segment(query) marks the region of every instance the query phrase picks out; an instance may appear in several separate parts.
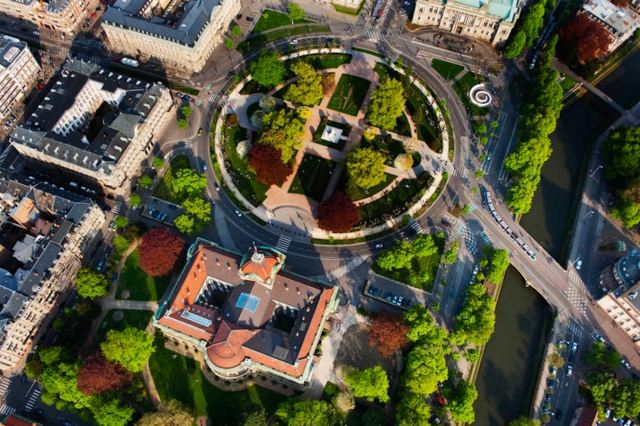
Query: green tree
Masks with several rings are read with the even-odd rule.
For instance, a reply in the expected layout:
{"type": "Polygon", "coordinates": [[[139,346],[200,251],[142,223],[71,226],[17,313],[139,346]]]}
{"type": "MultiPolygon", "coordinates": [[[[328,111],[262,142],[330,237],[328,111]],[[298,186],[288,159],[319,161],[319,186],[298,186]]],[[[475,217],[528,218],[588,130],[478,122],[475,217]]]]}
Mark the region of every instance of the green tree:
{"type": "Polygon", "coordinates": [[[501,249],[496,250],[492,249],[488,266],[488,270],[486,279],[490,282],[496,285],[501,285],[505,272],[509,265],[509,254],[507,250],[501,249]]]}
{"type": "Polygon", "coordinates": [[[411,243],[411,251],[416,257],[421,258],[431,256],[437,253],[438,249],[432,236],[428,234],[419,234],[411,243]]]}
{"type": "Polygon", "coordinates": [[[478,179],[480,179],[484,177],[484,170],[480,169],[474,173],[474,176],[478,179]]]}
{"type": "Polygon", "coordinates": [[[312,106],[317,104],[323,99],[322,80],[322,75],[316,71],[313,67],[305,62],[297,62],[291,65],[291,71],[300,78],[294,83],[290,85],[285,94],[284,99],[301,105],[312,106]]]}
{"type": "Polygon", "coordinates": [[[305,10],[302,7],[295,3],[290,2],[287,6],[289,13],[289,17],[291,20],[291,24],[293,25],[295,21],[300,20],[304,18],[306,14],[305,10]]]}
{"type": "Polygon", "coordinates": [[[594,371],[587,374],[587,383],[594,403],[598,405],[602,405],[608,400],[611,393],[616,386],[616,379],[610,372],[604,371],[594,371]]]}
{"type": "Polygon", "coordinates": [[[474,348],[465,351],[464,356],[469,362],[474,363],[480,360],[480,354],[478,350],[474,348]]]}
{"type": "Polygon", "coordinates": [[[346,161],[347,170],[349,177],[349,184],[364,189],[368,189],[373,187],[385,180],[385,169],[386,171],[385,157],[379,152],[371,148],[355,148],[348,153],[346,161]]]}
{"type": "Polygon", "coordinates": [[[224,42],[225,47],[229,50],[232,50],[235,46],[234,41],[229,37],[227,37],[224,42]]]}
{"type": "Polygon", "coordinates": [[[286,70],[280,59],[278,52],[270,52],[266,49],[263,49],[260,53],[259,59],[251,63],[250,69],[253,79],[257,81],[260,85],[270,88],[276,86],[284,81],[286,70]]]}
{"type": "Polygon", "coordinates": [[[401,240],[397,240],[395,246],[384,253],[376,261],[379,267],[385,270],[400,269],[408,267],[414,257],[414,255],[408,242],[401,240]]]}
{"type": "Polygon", "coordinates": [[[77,389],[77,378],[79,363],[66,363],[62,362],[56,364],[48,365],[44,370],[40,378],[40,383],[47,391],[51,396],[57,395],[58,398],[71,404],[76,409],[88,408],[91,406],[92,398],[85,395],[77,389]]]}
{"type": "Polygon", "coordinates": [[[333,409],[329,404],[324,401],[309,399],[298,401],[291,398],[279,404],[276,415],[285,426],[333,426],[335,414],[333,409]]]}
{"type": "Polygon", "coordinates": [[[129,240],[123,236],[117,236],[113,238],[112,242],[114,247],[116,251],[119,255],[123,255],[130,246],[130,244],[131,244],[129,240]]]}
{"type": "Polygon", "coordinates": [[[269,145],[282,151],[282,162],[287,165],[294,156],[295,150],[300,148],[302,144],[302,138],[305,134],[304,125],[292,110],[286,111],[284,109],[266,114],[263,120],[262,130],[258,142],[264,145],[269,145]]]}
{"type": "Polygon", "coordinates": [[[119,215],[114,219],[114,225],[115,229],[126,228],[129,223],[129,219],[123,216],[119,215]]]}
{"type": "Polygon", "coordinates": [[[507,426],[541,426],[541,423],[539,419],[531,419],[524,416],[520,416],[520,417],[516,419],[509,422],[507,426]]]}
{"type": "Polygon", "coordinates": [[[443,345],[433,344],[431,343],[421,344],[415,347],[409,352],[405,369],[402,380],[407,391],[421,396],[426,397],[430,395],[438,389],[438,384],[447,380],[449,373],[446,362],[445,355],[450,352],[450,348],[443,345]]]}
{"type": "MultiPolygon", "coordinates": [[[[268,418],[265,410],[263,409],[253,411],[244,411],[242,420],[239,426],[268,426],[269,424],[268,418]]],[[[154,426],[150,424],[149,426],[154,426]]],[[[178,424],[175,425],[178,426],[178,424]]]]}
{"type": "Polygon", "coordinates": [[[385,426],[385,417],[383,413],[379,410],[374,408],[370,408],[362,414],[361,422],[362,426],[385,426]]]}
{"type": "Polygon", "coordinates": [[[126,426],[132,418],[135,411],[131,406],[121,404],[121,400],[116,397],[102,402],[94,411],[94,416],[96,423],[100,426],[126,426]]]}
{"type": "Polygon", "coordinates": [[[621,358],[617,352],[607,349],[603,343],[599,342],[593,342],[591,345],[589,350],[585,356],[585,360],[588,365],[593,367],[604,366],[613,370],[620,366],[621,358]]]}
{"type": "Polygon", "coordinates": [[[429,420],[431,415],[429,404],[425,401],[423,396],[412,393],[405,393],[396,410],[396,426],[430,426],[429,420]]]}
{"type": "Polygon", "coordinates": [[[46,366],[54,365],[54,364],[73,361],[73,357],[69,350],[61,346],[54,346],[48,347],[40,348],[37,353],[39,360],[46,366]]]}
{"type": "Polygon", "coordinates": [[[44,369],[44,364],[38,359],[34,358],[26,363],[25,368],[25,373],[28,378],[33,379],[39,377],[43,373],[44,369]]]}
{"type": "MultiPolygon", "coordinates": [[[[155,426],[159,425],[168,426],[180,426],[192,424],[194,420],[193,417],[182,404],[182,403],[174,399],[171,399],[160,404],[157,411],[145,413],[142,417],[136,424],[136,426],[155,426]]],[[[246,422],[245,421],[244,426],[262,426],[261,424],[246,422]]],[[[267,426],[265,422],[263,426],[267,426]]]]}
{"type": "Polygon", "coordinates": [[[353,370],[348,373],[345,380],[355,397],[364,398],[373,403],[376,399],[380,402],[385,403],[389,401],[388,391],[389,385],[387,374],[383,368],[378,366],[362,370],[353,370]]]}
{"type": "Polygon", "coordinates": [[[101,349],[103,354],[108,360],[121,365],[133,373],[141,372],[144,365],[155,350],[153,343],[153,336],[149,335],[146,331],[132,327],[128,327],[121,331],[117,330],[109,330],[106,339],[101,345],[101,349]]]}
{"type": "Polygon", "coordinates": [[[403,114],[403,108],[406,102],[403,85],[400,81],[389,78],[384,78],[379,87],[372,92],[369,105],[367,111],[367,118],[371,124],[385,130],[389,130],[396,127],[396,119],[403,114]]]}
{"type": "Polygon", "coordinates": [[[435,326],[434,319],[424,306],[420,304],[415,304],[407,311],[403,315],[404,322],[410,327],[410,331],[406,335],[410,342],[425,341],[431,337],[432,337],[435,326]]]}
{"type": "Polygon", "coordinates": [[[468,343],[472,343],[480,346],[486,344],[494,330],[495,322],[495,300],[486,294],[486,289],[482,284],[474,283],[467,288],[465,301],[462,309],[456,319],[455,325],[457,338],[462,340],[468,343]]]}
{"type": "Polygon", "coordinates": [[[140,206],[142,202],[142,200],[141,196],[135,193],[132,193],[129,198],[129,202],[131,206],[135,208],[140,206]]]}
{"type": "Polygon", "coordinates": [[[159,169],[163,167],[165,163],[165,161],[161,158],[157,157],[153,159],[152,165],[153,163],[154,168],[159,169]]]}
{"type": "Polygon", "coordinates": [[[81,268],[76,274],[76,282],[78,293],[81,297],[93,299],[98,297],[102,297],[108,293],[108,280],[104,274],[92,268],[81,268]]]}
{"type": "Polygon", "coordinates": [[[195,227],[195,219],[192,215],[184,214],[175,218],[173,223],[177,230],[182,233],[188,235],[193,235],[197,234],[195,227]]]}
{"type": "Polygon", "coordinates": [[[232,29],[232,34],[237,38],[239,38],[242,34],[242,29],[237,25],[235,25],[232,29]]]}
{"type": "Polygon", "coordinates": [[[561,355],[554,351],[553,353],[549,355],[548,359],[551,366],[555,368],[561,368],[564,364],[565,360],[564,359],[561,355]]]}
{"type": "Polygon", "coordinates": [[[509,40],[505,49],[504,54],[506,59],[512,59],[520,55],[525,46],[527,41],[527,37],[524,31],[520,30],[515,32],[509,40]]]}
{"type": "Polygon", "coordinates": [[[458,242],[454,241],[451,245],[450,249],[446,251],[443,255],[443,263],[448,264],[448,265],[453,264],[457,262],[457,258],[458,242]]]}
{"type": "Polygon", "coordinates": [[[461,215],[463,216],[469,213],[470,211],[470,207],[469,205],[465,205],[461,210],[461,215]]]}
{"type": "Polygon", "coordinates": [[[189,106],[184,106],[181,108],[181,112],[184,117],[188,119],[192,114],[192,108],[189,106]]]}
{"type": "Polygon", "coordinates": [[[171,182],[171,187],[174,192],[183,198],[196,197],[202,197],[202,192],[207,186],[207,178],[205,174],[198,174],[196,170],[188,168],[178,170],[171,182]]]}
{"type": "Polygon", "coordinates": [[[450,411],[452,419],[458,423],[463,423],[472,424],[475,420],[475,415],[473,405],[478,396],[478,393],[474,384],[462,379],[452,390],[446,407],[448,411],[450,411]]]}
{"type": "Polygon", "coordinates": [[[140,178],[139,182],[140,186],[146,189],[150,189],[153,185],[153,180],[150,176],[146,175],[144,175],[140,178]]]}
{"type": "Polygon", "coordinates": [[[495,120],[490,123],[490,127],[493,129],[497,129],[500,125],[500,123],[496,120],[495,120]]]}
{"type": "Polygon", "coordinates": [[[640,223],[640,205],[637,204],[628,199],[620,198],[614,206],[610,210],[610,216],[623,222],[624,226],[629,229],[640,223]]]}
{"type": "Polygon", "coordinates": [[[186,130],[189,124],[187,120],[183,118],[179,118],[177,122],[178,128],[181,130],[186,130]]]}

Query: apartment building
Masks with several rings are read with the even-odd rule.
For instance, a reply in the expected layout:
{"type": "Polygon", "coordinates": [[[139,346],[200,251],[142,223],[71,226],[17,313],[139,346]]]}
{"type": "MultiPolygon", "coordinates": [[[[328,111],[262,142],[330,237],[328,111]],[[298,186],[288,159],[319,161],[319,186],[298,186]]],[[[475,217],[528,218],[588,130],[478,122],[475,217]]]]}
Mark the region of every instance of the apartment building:
{"type": "Polygon", "coordinates": [[[520,10],[518,6],[518,0],[491,0],[487,1],[477,0],[417,0],[412,23],[421,26],[435,27],[452,33],[486,41],[495,46],[499,46],[505,43],[519,18],[520,10]]]}
{"type": "Polygon", "coordinates": [[[32,186],[27,182],[2,179],[0,183],[0,208],[7,223],[14,226],[3,227],[5,234],[2,245],[3,252],[11,253],[10,259],[5,256],[0,261],[0,369],[3,373],[20,370],[24,361],[39,337],[39,330],[55,306],[60,294],[65,291],[74,278],[87,249],[105,222],[105,214],[93,201],[40,182],[32,186]]]}
{"type": "Polygon", "coordinates": [[[619,7],[607,0],[588,0],[583,5],[582,13],[587,14],[591,20],[595,20],[603,24],[612,37],[612,41],[608,47],[608,51],[612,52],[624,42],[634,35],[634,32],[639,28],[640,20],[638,13],[627,7],[619,7]]]}
{"type": "Polygon", "coordinates": [[[47,28],[72,37],[80,28],[82,24],[86,19],[90,18],[91,14],[100,3],[99,0],[0,0],[0,13],[9,16],[34,24],[35,26],[47,28]]]}
{"type": "Polygon", "coordinates": [[[26,93],[31,89],[36,82],[41,69],[27,45],[27,44],[16,38],[4,35],[0,39],[0,120],[4,120],[12,114],[14,106],[25,97],[26,93]]]}
{"type": "Polygon", "coordinates": [[[314,280],[283,270],[286,256],[269,247],[252,247],[243,255],[224,249],[209,241],[199,239],[188,249],[187,262],[169,297],[159,308],[154,316],[154,324],[165,336],[203,354],[207,366],[218,376],[229,381],[241,380],[252,374],[258,374],[294,387],[303,388],[309,384],[315,362],[315,354],[326,319],[335,311],[339,302],[338,289],[330,284],[314,280]]]}
{"type": "Polygon", "coordinates": [[[171,73],[187,76],[202,69],[211,55],[215,47],[223,42],[230,24],[241,8],[240,0],[193,0],[189,1],[167,0],[118,0],[103,15],[103,27],[112,51],[144,61],[153,60],[159,62],[171,73]]]}
{"type": "Polygon", "coordinates": [[[141,163],[151,151],[155,138],[162,132],[169,119],[173,103],[169,90],[160,83],[150,83],[103,69],[97,65],[76,60],[69,60],[64,66],[61,76],[39,106],[24,125],[16,126],[9,137],[9,141],[23,157],[47,165],[55,171],[88,178],[108,188],[118,188],[137,170],[141,163]]]}

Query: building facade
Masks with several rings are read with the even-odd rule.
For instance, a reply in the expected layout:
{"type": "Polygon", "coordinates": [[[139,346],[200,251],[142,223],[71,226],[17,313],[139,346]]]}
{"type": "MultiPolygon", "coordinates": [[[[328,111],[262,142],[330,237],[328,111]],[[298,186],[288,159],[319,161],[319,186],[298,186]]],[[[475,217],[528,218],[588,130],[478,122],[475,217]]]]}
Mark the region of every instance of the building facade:
{"type": "Polygon", "coordinates": [[[591,20],[595,20],[601,23],[611,35],[612,40],[607,51],[612,52],[624,42],[634,35],[634,32],[639,28],[640,22],[639,14],[627,7],[619,7],[607,0],[588,0],[583,5],[582,13],[585,13],[591,20]]]}
{"type": "Polygon", "coordinates": [[[496,47],[505,43],[514,27],[520,13],[517,0],[491,0],[487,2],[480,0],[417,0],[412,23],[421,26],[435,27],[455,34],[487,41],[496,47]]]}
{"type": "Polygon", "coordinates": [[[54,308],[61,293],[65,291],[73,280],[87,249],[105,222],[105,215],[98,205],[88,199],[42,183],[31,185],[13,180],[2,180],[0,184],[0,208],[11,223],[23,231],[13,247],[2,247],[12,252],[11,261],[3,260],[0,266],[0,368],[3,372],[20,370],[25,359],[38,339],[38,332],[54,308]]]}
{"type": "Polygon", "coordinates": [[[170,118],[173,103],[169,90],[160,83],[149,83],[102,69],[97,65],[71,59],[65,64],[61,77],[25,124],[14,128],[9,138],[10,142],[22,156],[51,166],[62,173],[67,172],[89,178],[108,188],[118,188],[133,174],[152,149],[154,138],[160,134],[170,118]]]}
{"type": "Polygon", "coordinates": [[[36,82],[41,69],[27,45],[27,44],[18,39],[3,35],[0,39],[0,120],[4,120],[12,114],[14,106],[25,97],[26,93],[33,87],[36,82]]]}
{"type": "Polygon", "coordinates": [[[113,6],[108,8],[103,17],[102,25],[112,51],[144,61],[157,61],[170,72],[185,75],[202,70],[217,45],[223,43],[226,32],[231,22],[241,10],[240,0],[203,0],[184,2],[165,0],[118,0],[113,6]]]}
{"type": "Polygon", "coordinates": [[[91,14],[99,4],[99,0],[0,0],[0,13],[34,24],[35,26],[47,28],[72,37],[80,28],[82,24],[86,19],[90,18],[91,14]]]}
{"type": "Polygon", "coordinates": [[[218,376],[231,381],[243,379],[252,374],[259,374],[299,388],[307,386],[313,373],[314,357],[325,322],[337,307],[339,300],[337,288],[329,284],[312,280],[283,270],[286,256],[268,247],[250,248],[244,256],[223,249],[213,243],[199,239],[189,249],[186,264],[168,299],[159,308],[154,317],[154,324],[165,336],[202,353],[207,366],[218,376]]]}

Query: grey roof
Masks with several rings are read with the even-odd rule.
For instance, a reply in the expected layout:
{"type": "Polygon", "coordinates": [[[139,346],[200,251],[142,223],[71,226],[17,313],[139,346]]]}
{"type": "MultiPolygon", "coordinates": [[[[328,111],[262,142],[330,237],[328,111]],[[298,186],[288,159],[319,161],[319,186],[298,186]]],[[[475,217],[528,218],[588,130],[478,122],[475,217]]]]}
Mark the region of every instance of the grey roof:
{"type": "Polygon", "coordinates": [[[161,10],[155,15],[150,11],[141,10],[147,2],[143,0],[117,0],[113,6],[109,7],[103,16],[103,23],[107,25],[122,26],[131,30],[145,33],[162,38],[166,38],[174,42],[190,46],[194,46],[204,29],[211,21],[213,16],[220,5],[220,0],[196,0],[180,2],[184,10],[175,10],[171,11],[161,10]],[[144,17],[145,12],[149,19],[144,17]]]}
{"type": "Polygon", "coordinates": [[[18,290],[18,283],[16,277],[6,270],[0,268],[0,287],[14,291],[18,290]]]}
{"type": "Polygon", "coordinates": [[[47,131],[52,130],[66,111],[73,106],[76,97],[88,80],[88,76],[78,73],[63,77],[58,79],[43,101],[32,114],[27,121],[27,124],[38,130],[47,131]]]}
{"type": "Polygon", "coordinates": [[[6,68],[10,66],[14,60],[22,50],[27,49],[27,44],[16,38],[4,35],[0,39],[0,66],[6,68]]]}
{"type": "Polygon", "coordinates": [[[25,264],[36,255],[40,247],[40,241],[36,241],[36,238],[30,235],[25,235],[22,241],[17,241],[13,248],[13,257],[22,263],[25,264]]]}
{"type": "Polygon", "coordinates": [[[80,225],[82,218],[91,207],[91,203],[89,201],[85,202],[76,202],[72,207],[68,213],[65,219],[73,224],[80,225]]]}
{"type": "Polygon", "coordinates": [[[619,259],[616,263],[615,267],[617,271],[616,271],[622,282],[628,289],[640,281],[640,253],[634,249],[625,256],[619,259]]]}
{"type": "Polygon", "coordinates": [[[23,295],[0,286],[0,317],[12,319],[15,318],[28,299],[27,297],[23,295]]]}
{"type": "Polygon", "coordinates": [[[21,284],[19,290],[20,293],[30,296],[43,279],[47,278],[49,273],[48,270],[53,264],[62,250],[61,246],[55,242],[51,241],[45,248],[30,271],[26,278],[21,284]]]}

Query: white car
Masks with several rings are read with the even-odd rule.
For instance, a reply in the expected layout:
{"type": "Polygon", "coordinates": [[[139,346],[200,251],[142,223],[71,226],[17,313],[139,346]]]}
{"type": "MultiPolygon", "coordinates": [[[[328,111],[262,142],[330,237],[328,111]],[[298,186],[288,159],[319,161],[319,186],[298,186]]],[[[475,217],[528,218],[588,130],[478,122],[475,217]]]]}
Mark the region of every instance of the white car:
{"type": "Polygon", "coordinates": [[[376,250],[377,249],[382,248],[383,246],[383,244],[379,244],[381,243],[375,245],[376,250]]]}
{"type": "Polygon", "coordinates": [[[566,371],[566,373],[567,377],[571,377],[572,375],[572,366],[570,365],[568,365],[566,371]]]}
{"type": "Polygon", "coordinates": [[[582,262],[583,261],[579,260],[575,263],[575,266],[576,270],[580,270],[581,268],[582,262]]]}
{"type": "Polygon", "coordinates": [[[405,1],[404,4],[405,5],[409,5],[412,4],[408,1],[405,1]]]}
{"type": "Polygon", "coordinates": [[[289,44],[293,45],[297,45],[298,44],[298,40],[296,39],[294,39],[290,41],[289,44]]]}
{"type": "Polygon", "coordinates": [[[621,362],[627,369],[631,369],[631,367],[627,360],[623,359],[622,358],[621,362]]]}
{"type": "Polygon", "coordinates": [[[578,345],[575,341],[572,345],[572,352],[575,352],[577,349],[578,345]]]}
{"type": "Polygon", "coordinates": [[[32,34],[36,36],[38,36],[40,33],[37,31],[33,31],[32,34]]]}
{"type": "Polygon", "coordinates": [[[235,213],[238,217],[242,217],[242,215],[236,208],[235,213]]]}
{"type": "Polygon", "coordinates": [[[611,413],[611,412],[610,408],[606,408],[605,413],[604,413],[606,418],[608,419],[610,417],[611,413]]]}

